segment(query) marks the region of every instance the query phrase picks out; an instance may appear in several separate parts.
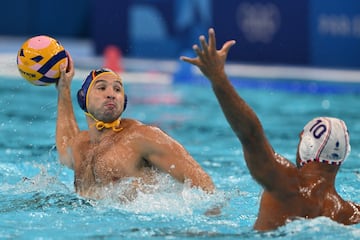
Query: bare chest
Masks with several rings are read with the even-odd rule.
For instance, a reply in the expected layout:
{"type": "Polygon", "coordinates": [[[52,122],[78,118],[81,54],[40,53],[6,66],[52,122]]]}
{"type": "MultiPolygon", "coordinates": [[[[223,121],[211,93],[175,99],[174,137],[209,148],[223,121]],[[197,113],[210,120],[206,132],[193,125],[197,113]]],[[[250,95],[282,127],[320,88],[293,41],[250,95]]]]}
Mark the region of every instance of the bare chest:
{"type": "Polygon", "coordinates": [[[139,175],[146,164],[142,159],[140,151],[134,146],[130,144],[125,144],[118,141],[105,141],[96,145],[90,143],[87,147],[83,147],[81,151],[82,154],[77,155],[75,173],[75,184],[77,187],[88,188],[92,186],[102,186],[121,179],[125,177],[135,177],[139,175]]]}

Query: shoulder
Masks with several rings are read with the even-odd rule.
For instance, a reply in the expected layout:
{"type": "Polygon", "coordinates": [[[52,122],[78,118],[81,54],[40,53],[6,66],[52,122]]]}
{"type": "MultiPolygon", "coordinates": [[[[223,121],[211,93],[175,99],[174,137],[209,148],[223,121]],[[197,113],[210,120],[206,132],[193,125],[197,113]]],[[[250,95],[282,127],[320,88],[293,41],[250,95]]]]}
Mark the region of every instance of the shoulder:
{"type": "Polygon", "coordinates": [[[131,119],[122,119],[121,121],[125,131],[125,129],[135,131],[133,130],[140,131],[144,131],[149,133],[152,132],[160,132],[158,131],[165,133],[157,126],[153,125],[145,124],[137,120],[131,119]]]}
{"type": "Polygon", "coordinates": [[[137,127],[144,125],[143,123],[139,121],[134,119],[124,118],[122,119],[121,120],[121,126],[126,129],[137,127]]]}
{"type": "Polygon", "coordinates": [[[157,140],[166,139],[167,141],[172,140],[172,138],[160,128],[157,126],[153,125],[145,124],[139,121],[131,119],[123,119],[122,121],[122,125],[127,133],[135,137],[136,136],[139,138],[152,141],[157,140]]]}
{"type": "Polygon", "coordinates": [[[324,204],[324,215],[327,216],[336,221],[347,225],[350,224],[359,223],[360,221],[360,207],[358,204],[342,199],[337,193],[330,198],[327,199],[324,204]]]}

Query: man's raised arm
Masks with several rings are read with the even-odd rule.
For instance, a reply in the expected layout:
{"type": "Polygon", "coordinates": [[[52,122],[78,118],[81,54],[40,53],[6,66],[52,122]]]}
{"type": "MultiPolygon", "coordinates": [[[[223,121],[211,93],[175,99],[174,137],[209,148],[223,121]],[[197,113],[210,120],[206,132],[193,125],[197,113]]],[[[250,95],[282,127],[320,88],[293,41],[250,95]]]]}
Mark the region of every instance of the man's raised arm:
{"type": "Polygon", "coordinates": [[[283,164],[285,161],[279,161],[266,137],[261,124],[256,114],[246,102],[241,98],[232,85],[225,72],[225,63],[229,50],[235,43],[235,41],[227,41],[220,50],[216,50],[216,44],[215,33],[213,29],[209,29],[209,39],[208,44],[204,36],[200,36],[200,47],[194,44],[193,48],[197,56],[196,58],[181,57],[181,60],[188,62],[198,67],[202,72],[210,81],[214,92],[218,100],[224,114],[231,127],[241,142],[243,148],[245,160],[252,175],[257,181],[267,189],[271,190],[275,187],[279,190],[288,189],[287,182],[281,184],[291,169],[295,169],[295,167],[289,167],[289,164],[283,164]]]}
{"type": "Polygon", "coordinates": [[[72,142],[75,136],[79,133],[79,129],[74,114],[71,96],[71,82],[74,75],[74,65],[70,54],[68,54],[68,66],[64,65],[60,65],[61,76],[57,84],[58,96],[58,100],[56,130],[56,144],[57,150],[59,154],[59,158],[61,163],[72,169],[74,163],[71,155],[70,148],[72,142]]]}

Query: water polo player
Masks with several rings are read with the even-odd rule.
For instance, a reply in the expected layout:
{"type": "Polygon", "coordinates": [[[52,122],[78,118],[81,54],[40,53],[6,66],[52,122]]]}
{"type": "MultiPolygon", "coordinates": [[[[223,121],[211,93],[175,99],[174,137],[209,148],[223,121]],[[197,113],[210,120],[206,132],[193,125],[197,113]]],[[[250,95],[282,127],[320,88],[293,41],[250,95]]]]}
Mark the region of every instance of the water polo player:
{"type": "MultiPolygon", "coordinates": [[[[214,190],[214,186],[210,177],[185,149],[184,147],[157,127],[146,125],[136,120],[120,118],[126,106],[126,97],[122,80],[118,74],[108,69],[102,69],[90,72],[89,76],[85,79],[78,93],[78,103],[85,112],[88,126],[88,130],[80,130],[75,118],[71,97],[71,82],[74,75],[74,67],[72,59],[69,54],[69,66],[67,70],[65,65],[61,65],[61,76],[57,86],[58,92],[58,109],[56,129],[56,145],[61,163],[74,170],[74,182],[76,191],[82,196],[93,198],[101,198],[103,193],[109,186],[129,178],[134,179],[131,189],[126,192],[130,195],[140,189],[141,190],[143,184],[154,184],[155,174],[161,171],[169,174],[181,183],[188,182],[193,186],[201,188],[205,191],[210,192],[214,190]]],[[[131,198],[134,196],[118,196],[124,198],[131,198]]]]}
{"type": "Polygon", "coordinates": [[[275,229],[285,224],[289,221],[299,218],[312,218],[324,216],[343,224],[354,224],[360,222],[360,205],[344,200],[337,192],[335,188],[335,179],[341,163],[345,160],[350,151],[349,135],[345,123],[340,119],[329,117],[321,117],[311,120],[300,133],[300,140],[297,152],[297,165],[275,152],[266,136],[261,123],[254,111],[238,94],[237,90],[233,87],[225,72],[225,62],[230,48],[234,45],[235,41],[227,41],[220,50],[216,49],[215,31],[209,28],[209,38],[208,43],[204,36],[200,36],[200,47],[195,44],[193,48],[197,56],[196,58],[181,57],[181,59],[197,66],[209,80],[226,118],[241,143],[247,165],[252,176],[265,189],[261,197],[259,213],[254,228],[262,231],[275,229]]]}

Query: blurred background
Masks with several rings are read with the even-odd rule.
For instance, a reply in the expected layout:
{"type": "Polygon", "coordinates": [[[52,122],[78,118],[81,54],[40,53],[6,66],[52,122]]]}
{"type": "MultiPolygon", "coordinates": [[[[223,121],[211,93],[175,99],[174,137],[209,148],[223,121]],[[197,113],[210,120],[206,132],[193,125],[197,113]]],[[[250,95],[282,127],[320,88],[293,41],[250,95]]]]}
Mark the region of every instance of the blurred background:
{"type": "MultiPolygon", "coordinates": [[[[303,0],[299,1],[277,0],[106,0],[63,0],[59,1],[39,0],[12,0],[2,2],[2,14],[0,24],[0,37],[20,37],[24,40],[34,35],[45,34],[61,39],[85,40],[94,56],[102,56],[107,46],[117,46],[125,57],[134,58],[178,59],[180,55],[188,52],[193,44],[198,42],[199,34],[206,34],[209,27],[215,27],[219,47],[227,40],[234,39],[238,42],[230,52],[229,61],[253,64],[272,65],[276,64],[298,66],[350,69],[358,69],[360,65],[360,0],[303,0]]],[[[3,44],[0,49],[7,49],[3,44]]]]}

